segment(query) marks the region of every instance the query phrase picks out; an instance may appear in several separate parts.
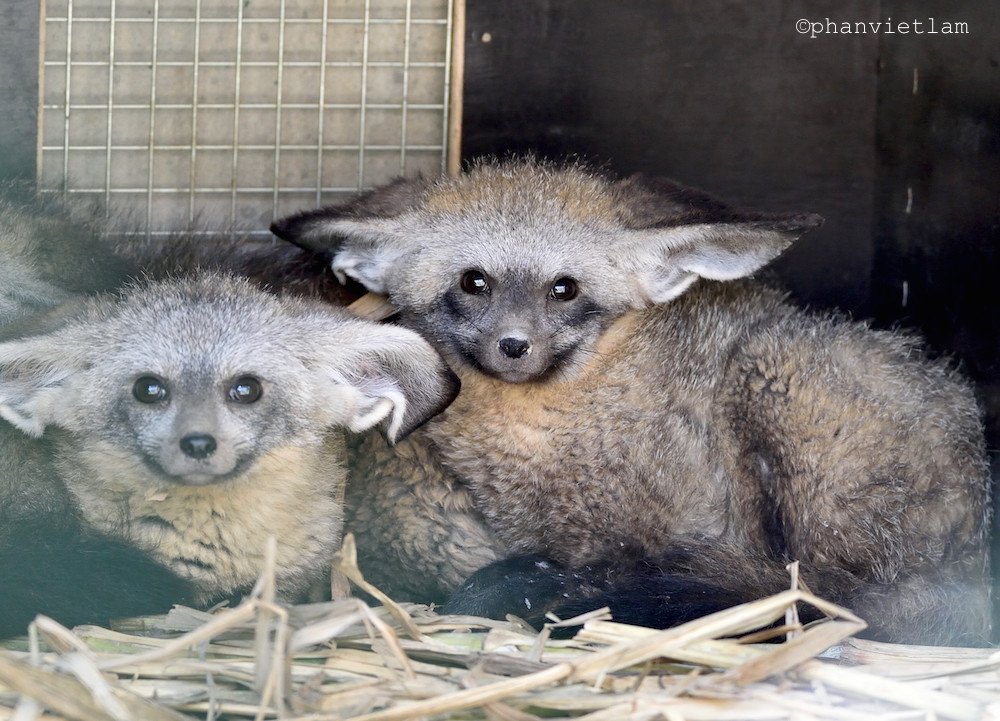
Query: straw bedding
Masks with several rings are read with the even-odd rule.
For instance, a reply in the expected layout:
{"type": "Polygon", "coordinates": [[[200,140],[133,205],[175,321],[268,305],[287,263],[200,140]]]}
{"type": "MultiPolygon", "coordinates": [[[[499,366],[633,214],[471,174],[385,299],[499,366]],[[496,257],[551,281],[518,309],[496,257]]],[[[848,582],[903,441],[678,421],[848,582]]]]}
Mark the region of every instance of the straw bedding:
{"type": "Polygon", "coordinates": [[[208,613],[179,607],[164,617],[135,619],[114,630],[86,626],[70,631],[40,616],[27,639],[8,643],[0,653],[0,720],[69,718],[84,721],[176,721],[182,719],[288,719],[296,721],[427,719],[487,719],[491,721],[573,718],[589,721],[855,719],[1000,719],[1000,652],[990,649],[909,647],[856,640],[864,621],[798,588],[664,631],[614,624],[600,612],[562,623],[581,628],[570,640],[553,640],[550,627],[538,633],[513,619],[503,622],[477,618],[441,616],[424,606],[396,604],[363,582],[348,538],[334,570],[385,602],[375,608],[353,598],[288,608],[274,602],[272,559],[253,593],[238,606],[208,613]],[[795,602],[812,603],[829,617],[804,629],[798,623],[795,602]]]}

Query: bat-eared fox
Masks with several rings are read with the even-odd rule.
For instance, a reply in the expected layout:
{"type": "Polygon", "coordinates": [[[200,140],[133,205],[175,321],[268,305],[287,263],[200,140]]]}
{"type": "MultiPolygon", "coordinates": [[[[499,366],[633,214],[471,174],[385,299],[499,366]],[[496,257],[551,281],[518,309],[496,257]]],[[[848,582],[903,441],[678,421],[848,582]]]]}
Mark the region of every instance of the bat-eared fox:
{"type": "Polygon", "coordinates": [[[800,561],[802,579],[813,591],[854,610],[869,622],[868,636],[896,641],[974,644],[988,640],[988,575],[989,483],[980,415],[969,386],[945,361],[929,360],[918,340],[904,333],[879,331],[840,316],[801,310],[782,294],[747,279],[822,220],[817,215],[746,212],[672,181],[641,176],[618,179],[577,166],[532,161],[482,162],[457,177],[402,179],[341,205],[301,213],[273,223],[274,234],[325,257],[339,277],[386,296],[400,310],[400,323],[429,339],[462,380],[462,390],[453,404],[392,451],[371,440],[348,504],[373,577],[412,596],[454,593],[445,610],[495,615],[514,613],[533,622],[609,604],[615,619],[664,626],[788,587],[788,561],[800,561]],[[461,577],[493,560],[463,584],[461,577]]]}

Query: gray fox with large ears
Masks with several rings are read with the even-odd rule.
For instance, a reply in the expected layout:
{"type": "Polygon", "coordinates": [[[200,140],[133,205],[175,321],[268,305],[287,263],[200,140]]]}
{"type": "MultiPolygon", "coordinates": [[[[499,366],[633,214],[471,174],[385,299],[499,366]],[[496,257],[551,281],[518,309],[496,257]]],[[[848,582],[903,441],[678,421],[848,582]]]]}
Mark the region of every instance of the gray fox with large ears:
{"type": "Polygon", "coordinates": [[[261,572],[268,536],[277,537],[277,590],[287,601],[302,600],[329,577],[331,559],[341,540],[347,460],[345,432],[358,433],[379,426],[388,442],[397,441],[452,401],[459,382],[431,346],[410,330],[363,321],[324,302],[272,295],[223,274],[206,275],[130,286],[117,295],[96,296],[62,312],[41,332],[0,341],[0,636],[22,633],[35,613],[47,613],[66,623],[101,622],[125,614],[163,612],[174,602],[207,603],[248,592],[261,572]]]}
{"type": "Polygon", "coordinates": [[[453,590],[456,576],[489,558],[498,560],[462,584],[446,609],[489,614],[515,613],[538,623],[549,610],[564,615],[609,603],[617,620],[666,625],[787,587],[787,562],[800,560],[802,578],[813,591],[848,606],[867,620],[871,637],[896,641],[975,644],[988,641],[988,474],[980,416],[970,388],[946,363],[926,359],[919,341],[900,333],[878,331],[838,316],[802,311],[777,292],[745,280],[821,220],[815,215],[747,213],[671,181],[638,177],[615,179],[577,167],[529,161],[477,164],[462,176],[398,181],[354,201],[277,221],[274,233],[332,258],[333,271],[389,298],[401,311],[401,323],[420,332],[439,349],[463,381],[458,399],[393,454],[376,452],[350,503],[374,573],[413,593],[431,570],[445,580],[437,592],[453,590]],[[390,551],[401,556],[394,571],[377,557],[390,551]],[[416,569],[410,588],[404,583],[406,563],[416,569]],[[382,515],[374,511],[382,498],[394,499],[382,515]]]}

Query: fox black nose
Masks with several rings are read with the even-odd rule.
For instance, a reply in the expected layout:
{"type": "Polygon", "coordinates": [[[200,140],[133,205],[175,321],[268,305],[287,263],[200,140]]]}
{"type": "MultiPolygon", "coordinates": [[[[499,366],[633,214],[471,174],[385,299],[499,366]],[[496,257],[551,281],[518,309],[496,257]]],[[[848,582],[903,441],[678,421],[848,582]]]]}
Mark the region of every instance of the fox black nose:
{"type": "Polygon", "coordinates": [[[214,453],[217,447],[217,443],[212,435],[200,433],[191,433],[181,438],[179,445],[184,454],[194,459],[202,459],[206,458],[214,453]]]}
{"type": "Polygon", "coordinates": [[[520,358],[528,354],[531,349],[531,345],[529,341],[523,339],[511,337],[507,337],[499,340],[498,344],[502,352],[508,357],[514,359],[520,358]]]}

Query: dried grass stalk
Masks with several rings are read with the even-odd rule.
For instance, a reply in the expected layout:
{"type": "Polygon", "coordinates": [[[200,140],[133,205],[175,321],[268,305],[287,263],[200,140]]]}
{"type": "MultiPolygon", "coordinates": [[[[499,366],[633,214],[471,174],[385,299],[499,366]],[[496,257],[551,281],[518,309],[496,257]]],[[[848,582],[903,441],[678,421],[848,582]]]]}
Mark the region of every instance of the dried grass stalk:
{"type": "Polygon", "coordinates": [[[369,292],[356,300],[348,306],[348,309],[360,317],[370,320],[377,321],[384,320],[396,314],[398,311],[386,297],[375,293],[369,292]]]}
{"type": "Polygon", "coordinates": [[[520,622],[438,615],[424,606],[394,603],[365,582],[356,564],[353,539],[347,538],[336,570],[387,604],[373,609],[356,598],[288,608],[274,602],[272,557],[254,593],[238,607],[207,613],[183,608],[129,625],[130,633],[86,626],[72,632],[43,617],[34,622],[35,650],[0,650],[0,711],[0,721],[59,718],[77,721],[160,720],[191,718],[275,718],[304,721],[466,718],[526,721],[541,718],[579,718],[588,721],[644,721],[648,719],[754,720],[935,718],[962,721],[1000,717],[1000,654],[993,650],[932,649],[865,642],[853,638],[865,622],[799,588],[662,631],[608,622],[605,610],[573,621],[584,625],[570,640],[551,640],[548,629],[538,634],[520,622]],[[799,603],[813,604],[830,618],[802,628],[792,610],[799,603]],[[780,623],[786,639],[764,644],[754,642],[774,633],[780,623]]]}
{"type": "Polygon", "coordinates": [[[80,721],[127,721],[131,719],[142,719],[146,721],[184,721],[185,717],[171,709],[149,702],[119,685],[107,681],[93,668],[94,674],[85,674],[82,670],[81,655],[64,656],[64,669],[76,668],[76,673],[72,674],[31,664],[3,653],[0,657],[0,684],[39,701],[56,712],[80,721]]]}

